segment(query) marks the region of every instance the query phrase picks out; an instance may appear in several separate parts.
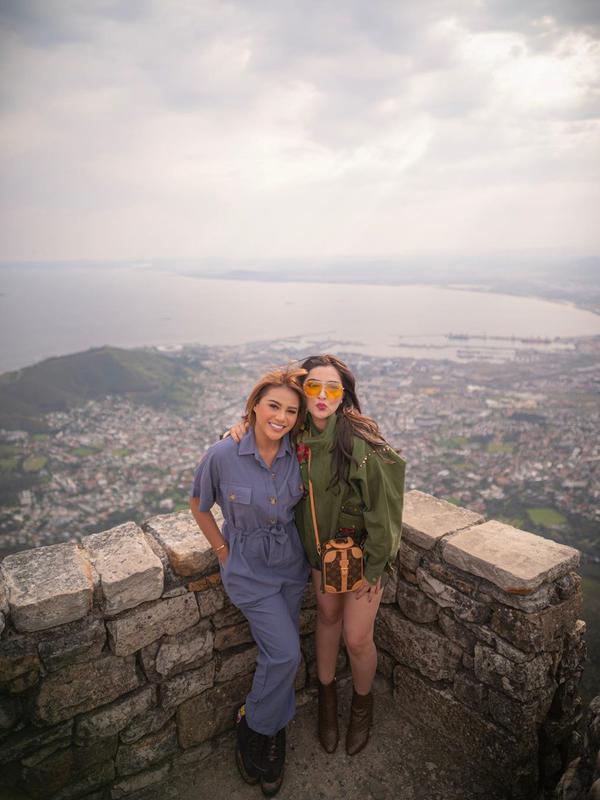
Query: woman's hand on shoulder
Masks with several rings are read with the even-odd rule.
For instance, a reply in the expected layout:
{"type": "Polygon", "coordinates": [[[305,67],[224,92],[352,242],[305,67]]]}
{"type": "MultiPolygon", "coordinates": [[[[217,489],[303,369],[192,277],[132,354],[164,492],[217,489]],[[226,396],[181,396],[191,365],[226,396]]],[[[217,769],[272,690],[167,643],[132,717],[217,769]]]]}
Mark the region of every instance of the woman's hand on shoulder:
{"type": "Polygon", "coordinates": [[[381,578],[379,578],[376,583],[372,586],[365,578],[359,587],[354,591],[355,597],[358,600],[367,595],[369,603],[378,595],[381,590],[381,578]]]}
{"type": "Polygon", "coordinates": [[[245,421],[241,421],[228,430],[229,434],[238,444],[247,432],[249,428],[249,423],[245,421]]]}

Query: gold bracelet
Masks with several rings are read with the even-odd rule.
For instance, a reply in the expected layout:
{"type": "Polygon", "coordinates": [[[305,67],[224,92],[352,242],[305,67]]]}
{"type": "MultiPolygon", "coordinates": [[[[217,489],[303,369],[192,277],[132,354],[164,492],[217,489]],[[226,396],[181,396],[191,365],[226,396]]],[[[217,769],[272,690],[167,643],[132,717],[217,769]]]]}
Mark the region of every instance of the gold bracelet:
{"type": "Polygon", "coordinates": [[[225,541],[224,543],[214,550],[215,554],[219,553],[220,551],[226,547],[227,543],[225,541]]]}

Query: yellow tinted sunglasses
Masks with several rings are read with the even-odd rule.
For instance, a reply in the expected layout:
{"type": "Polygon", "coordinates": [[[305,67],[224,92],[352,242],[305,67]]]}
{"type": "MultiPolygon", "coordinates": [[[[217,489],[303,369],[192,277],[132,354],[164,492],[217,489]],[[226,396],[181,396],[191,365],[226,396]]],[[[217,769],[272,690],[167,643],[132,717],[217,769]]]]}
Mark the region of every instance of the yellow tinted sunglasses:
{"type": "Polygon", "coordinates": [[[312,379],[304,381],[303,387],[304,393],[309,397],[315,398],[319,396],[324,388],[325,394],[327,399],[332,401],[339,400],[343,394],[343,387],[341,383],[336,381],[332,381],[324,382],[312,379]]]}

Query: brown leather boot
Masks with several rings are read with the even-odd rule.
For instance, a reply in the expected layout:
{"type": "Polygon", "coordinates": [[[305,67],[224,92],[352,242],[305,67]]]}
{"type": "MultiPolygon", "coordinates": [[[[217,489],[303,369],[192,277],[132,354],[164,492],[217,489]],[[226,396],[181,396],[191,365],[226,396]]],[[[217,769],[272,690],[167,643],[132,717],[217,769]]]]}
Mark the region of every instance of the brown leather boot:
{"type": "Polygon", "coordinates": [[[373,697],[371,691],[366,695],[360,695],[353,688],[353,695],[352,699],[349,724],[346,737],[346,752],[350,755],[354,755],[364,748],[368,741],[373,717],[373,697]]]}
{"type": "Polygon", "coordinates": [[[336,680],[335,678],[328,684],[323,684],[318,680],[318,734],[319,740],[322,746],[328,753],[332,753],[336,750],[339,740],[339,734],[337,708],[337,693],[336,680]]]}

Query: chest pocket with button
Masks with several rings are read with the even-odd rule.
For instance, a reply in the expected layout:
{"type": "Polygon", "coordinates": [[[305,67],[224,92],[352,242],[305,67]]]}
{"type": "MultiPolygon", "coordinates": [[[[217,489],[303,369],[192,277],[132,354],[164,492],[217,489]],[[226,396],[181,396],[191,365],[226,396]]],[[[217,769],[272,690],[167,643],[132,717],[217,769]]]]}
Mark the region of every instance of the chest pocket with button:
{"type": "Polygon", "coordinates": [[[244,528],[248,526],[250,522],[249,517],[254,515],[250,511],[252,500],[252,488],[247,486],[228,484],[223,487],[223,499],[231,511],[231,516],[233,524],[237,527],[244,528]]]}

